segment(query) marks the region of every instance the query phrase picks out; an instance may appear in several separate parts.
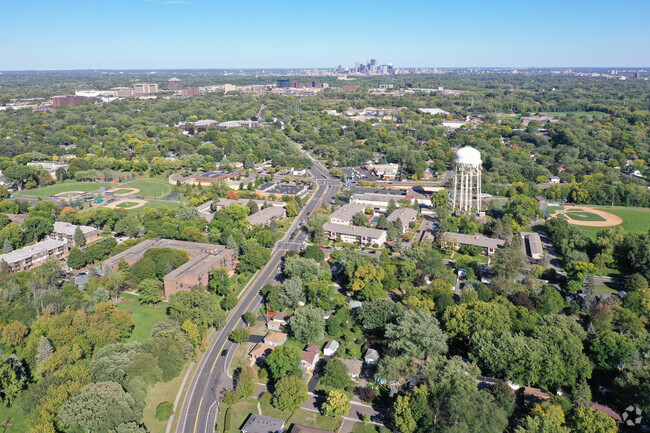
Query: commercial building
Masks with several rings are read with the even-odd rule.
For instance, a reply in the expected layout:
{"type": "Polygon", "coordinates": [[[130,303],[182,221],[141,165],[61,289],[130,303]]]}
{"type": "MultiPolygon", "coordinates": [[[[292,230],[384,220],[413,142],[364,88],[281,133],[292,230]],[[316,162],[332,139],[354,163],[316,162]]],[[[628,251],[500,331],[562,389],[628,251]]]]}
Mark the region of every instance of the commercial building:
{"type": "Polygon", "coordinates": [[[186,88],[181,90],[181,96],[186,97],[199,96],[200,92],[201,91],[197,88],[186,88]]]}
{"type": "Polygon", "coordinates": [[[259,196],[266,197],[276,197],[280,198],[282,197],[301,196],[305,194],[308,188],[304,185],[290,184],[267,183],[262,185],[255,191],[259,196]]]}
{"type": "Polygon", "coordinates": [[[481,247],[487,255],[492,255],[498,249],[504,247],[504,241],[495,238],[491,238],[483,236],[456,233],[446,232],[442,234],[442,240],[444,244],[451,242],[458,244],[458,246],[469,245],[481,247]]]}
{"type": "Polygon", "coordinates": [[[146,240],[104,261],[102,267],[105,274],[109,269],[117,269],[119,262],[123,259],[131,266],[141,259],[147,250],[154,248],[169,248],[183,250],[189,253],[190,260],[164,277],[164,290],[165,299],[177,292],[183,290],[188,291],[199,285],[207,286],[210,271],[217,268],[225,268],[230,273],[234,273],[237,263],[234,252],[220,245],[164,239],[159,240],[146,240]]]}
{"type": "Polygon", "coordinates": [[[352,225],[353,216],[359,212],[363,212],[367,206],[363,204],[355,203],[349,203],[342,206],[335,211],[330,215],[330,222],[334,224],[352,225]]]}
{"type": "Polygon", "coordinates": [[[61,259],[68,255],[69,245],[67,241],[52,239],[47,239],[33,245],[27,246],[11,252],[0,255],[0,262],[4,261],[8,265],[12,272],[27,270],[43,264],[46,261],[51,258],[61,259]]]}
{"type": "Polygon", "coordinates": [[[68,164],[63,162],[55,161],[33,161],[27,163],[27,166],[39,167],[42,168],[48,172],[56,172],[59,168],[63,168],[64,170],[68,170],[68,164]]]}
{"type": "Polygon", "coordinates": [[[181,80],[175,77],[168,80],[168,89],[171,91],[179,91],[183,89],[181,80]]]}
{"type": "Polygon", "coordinates": [[[343,242],[350,243],[356,243],[362,245],[371,245],[375,244],[381,247],[386,241],[386,231],[372,228],[367,228],[341,224],[325,223],[323,228],[329,239],[336,240],[339,236],[343,242]]]}
{"type": "Polygon", "coordinates": [[[158,92],[158,85],[154,83],[155,84],[147,83],[136,83],[133,88],[134,92],[135,97],[136,96],[140,95],[144,95],[156,93],[158,92]]]}
{"type": "Polygon", "coordinates": [[[196,131],[204,131],[208,129],[210,127],[217,127],[215,126],[219,123],[215,120],[209,119],[204,119],[200,120],[197,120],[194,124],[196,131]]]}
{"type": "Polygon", "coordinates": [[[365,167],[370,171],[374,172],[374,174],[382,179],[387,180],[394,180],[396,177],[399,170],[399,164],[389,163],[391,164],[366,164],[365,167]]]}
{"type": "Polygon", "coordinates": [[[402,233],[405,233],[409,228],[409,224],[417,220],[418,212],[411,208],[399,208],[394,211],[387,217],[387,221],[391,223],[399,219],[401,221],[402,229],[402,233]]]}
{"type": "Polygon", "coordinates": [[[215,127],[220,130],[224,130],[232,128],[256,128],[262,126],[262,122],[251,120],[232,120],[234,121],[229,121],[218,123],[215,127]]]}
{"type": "Polygon", "coordinates": [[[278,207],[270,206],[259,211],[253,214],[246,217],[246,220],[252,225],[256,225],[260,224],[264,226],[269,225],[273,219],[278,220],[282,220],[286,218],[286,210],[282,207],[278,207]]]}
{"type": "MultiPolygon", "coordinates": [[[[249,205],[248,204],[250,200],[257,204],[258,208],[261,208],[267,206],[280,207],[284,207],[286,203],[281,201],[259,200],[239,199],[241,200],[227,199],[221,199],[216,203],[216,207],[215,212],[226,208],[234,204],[239,204],[245,206],[249,205]]],[[[196,208],[201,213],[207,212],[211,212],[211,202],[207,202],[196,208]]]]}
{"type": "Polygon", "coordinates": [[[54,239],[66,241],[75,246],[74,236],[77,228],[80,228],[85,238],[86,243],[92,242],[99,238],[98,231],[95,227],[80,225],[76,225],[64,222],[57,222],[59,221],[53,223],[53,230],[49,237],[55,238],[54,239]]]}
{"type": "Polygon", "coordinates": [[[85,102],[86,98],[82,96],[65,95],[63,96],[54,96],[52,99],[52,104],[54,107],[69,106],[79,106],[85,102]]]}
{"type": "Polygon", "coordinates": [[[280,88],[290,88],[291,86],[291,81],[288,79],[278,79],[277,82],[277,87],[280,88]]]}
{"type": "Polygon", "coordinates": [[[195,177],[195,182],[202,183],[207,183],[209,184],[223,180],[236,179],[240,174],[239,172],[230,171],[224,172],[226,171],[211,171],[202,174],[195,177]]]}
{"type": "Polygon", "coordinates": [[[129,98],[134,96],[134,88],[124,87],[117,87],[109,89],[113,92],[113,94],[116,96],[120,98],[129,98]]]}
{"type": "MultiPolygon", "coordinates": [[[[359,204],[365,207],[369,206],[378,211],[385,212],[391,200],[393,200],[397,204],[398,200],[408,198],[407,196],[387,193],[363,193],[359,194],[354,194],[350,199],[350,203],[359,204]]],[[[410,199],[412,203],[414,199],[410,199]]]]}

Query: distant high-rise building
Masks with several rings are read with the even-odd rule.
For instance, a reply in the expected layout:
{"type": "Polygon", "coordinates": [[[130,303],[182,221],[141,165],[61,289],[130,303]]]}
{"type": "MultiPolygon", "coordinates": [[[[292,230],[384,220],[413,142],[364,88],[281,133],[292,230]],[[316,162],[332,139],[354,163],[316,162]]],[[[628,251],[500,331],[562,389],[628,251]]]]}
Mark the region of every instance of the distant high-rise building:
{"type": "Polygon", "coordinates": [[[370,59],[369,69],[373,72],[376,71],[377,67],[377,63],[376,59],[370,59]]]}
{"type": "Polygon", "coordinates": [[[277,82],[277,87],[280,88],[290,88],[291,86],[291,81],[288,79],[278,79],[277,82]]]}
{"type": "Polygon", "coordinates": [[[184,97],[195,96],[199,96],[200,92],[201,91],[197,88],[187,88],[181,90],[181,95],[184,97]]]}
{"type": "Polygon", "coordinates": [[[360,72],[360,62],[356,61],[355,63],[354,72],[360,72]]]}
{"type": "Polygon", "coordinates": [[[303,83],[296,81],[295,81],[291,83],[290,87],[293,88],[302,88],[304,87],[303,83]]]}
{"type": "Polygon", "coordinates": [[[79,96],[66,95],[64,96],[54,96],[52,99],[54,107],[67,106],[77,106],[83,104],[85,101],[85,97],[79,96]]]}
{"type": "Polygon", "coordinates": [[[182,90],[182,81],[179,79],[174,77],[169,80],[168,81],[168,89],[171,91],[178,91],[182,90]]]}
{"type": "Polygon", "coordinates": [[[147,94],[156,93],[158,92],[158,85],[156,84],[142,83],[138,83],[134,85],[134,93],[137,95],[143,95],[147,94]]]}

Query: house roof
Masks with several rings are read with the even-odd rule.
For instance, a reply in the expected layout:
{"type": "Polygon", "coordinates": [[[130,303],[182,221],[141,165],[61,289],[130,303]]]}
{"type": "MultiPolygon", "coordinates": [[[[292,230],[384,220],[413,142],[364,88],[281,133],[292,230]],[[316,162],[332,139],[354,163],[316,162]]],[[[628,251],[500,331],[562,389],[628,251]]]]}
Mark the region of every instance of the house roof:
{"type": "Polygon", "coordinates": [[[337,348],[338,350],[339,344],[338,342],[334,340],[331,340],[327,342],[324,347],[324,351],[326,349],[336,350],[337,348]]]}
{"type": "Polygon", "coordinates": [[[285,341],[286,341],[287,335],[288,334],[282,333],[274,332],[270,332],[264,337],[263,341],[268,341],[281,343],[285,341]]]}
{"type": "Polygon", "coordinates": [[[253,214],[246,217],[246,220],[251,224],[264,224],[270,221],[274,218],[283,218],[286,214],[284,208],[280,207],[270,206],[259,211],[253,214]]]}
{"type": "Polygon", "coordinates": [[[274,320],[279,321],[287,321],[290,317],[290,315],[286,313],[282,312],[277,312],[273,317],[274,320]]]}
{"type": "Polygon", "coordinates": [[[403,226],[407,226],[409,223],[417,218],[417,211],[411,208],[399,208],[394,211],[387,217],[387,221],[390,222],[396,221],[398,219],[401,221],[403,226]]]}
{"type": "Polygon", "coordinates": [[[53,225],[53,232],[73,236],[78,226],[84,235],[97,230],[93,227],[80,225],[74,225],[69,223],[61,222],[56,221],[53,225]]]}
{"type": "Polygon", "coordinates": [[[309,352],[313,352],[318,353],[320,350],[320,346],[315,344],[310,344],[306,346],[305,351],[309,352]]]}
{"type": "Polygon", "coordinates": [[[274,346],[262,343],[259,343],[254,346],[254,348],[250,351],[250,355],[257,356],[257,357],[262,356],[262,357],[267,356],[274,350],[274,346]]]}
{"type": "Polygon", "coordinates": [[[368,349],[365,354],[364,359],[366,360],[370,359],[371,360],[375,360],[375,361],[379,359],[379,353],[374,349],[368,349]]]}
{"type": "Polygon", "coordinates": [[[504,246],[504,241],[494,238],[490,238],[483,236],[470,235],[457,233],[445,232],[442,236],[448,240],[452,240],[457,242],[463,245],[473,245],[485,248],[490,248],[495,249],[500,248],[504,246]]]}
{"type": "Polygon", "coordinates": [[[601,404],[591,402],[589,406],[592,409],[603,413],[615,420],[617,422],[622,422],[622,418],[619,414],[609,407],[601,404]]]}
{"type": "Polygon", "coordinates": [[[344,235],[365,237],[371,239],[378,239],[385,235],[386,231],[378,229],[345,225],[345,224],[324,223],[323,226],[324,231],[336,234],[340,234],[344,235]]]}
{"type": "Polygon", "coordinates": [[[276,433],[282,429],[285,424],[284,420],[261,415],[255,414],[251,414],[247,421],[241,429],[242,433],[276,433]]]}
{"type": "Polygon", "coordinates": [[[341,357],[340,361],[342,361],[347,367],[350,373],[358,377],[361,373],[363,362],[359,360],[355,360],[343,359],[341,357]]]}
{"type": "Polygon", "coordinates": [[[345,221],[352,221],[353,216],[357,213],[365,211],[366,205],[353,203],[349,203],[342,206],[335,211],[330,215],[330,221],[335,219],[345,221]]]}
{"type": "Polygon", "coordinates": [[[302,360],[307,363],[307,364],[312,365],[316,362],[318,355],[318,354],[314,352],[302,351],[301,354],[302,360]]]}

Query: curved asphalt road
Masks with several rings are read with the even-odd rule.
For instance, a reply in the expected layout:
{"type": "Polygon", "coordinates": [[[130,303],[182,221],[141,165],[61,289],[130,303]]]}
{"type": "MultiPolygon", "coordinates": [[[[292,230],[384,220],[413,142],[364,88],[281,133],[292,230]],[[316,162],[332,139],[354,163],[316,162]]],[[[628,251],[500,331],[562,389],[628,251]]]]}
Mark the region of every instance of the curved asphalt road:
{"type": "Polygon", "coordinates": [[[319,185],[309,201],[296,218],[284,238],[276,243],[277,250],[274,250],[268,263],[259,272],[256,278],[244,293],[238,304],[231,312],[225,326],[217,334],[202,357],[191,381],[178,416],[177,433],[213,433],[219,402],[224,390],[233,388],[233,380],[227,376],[227,369],[234,353],[235,344],[227,339],[234,328],[243,326],[242,315],[248,311],[257,312],[262,304],[261,290],[266,284],[273,283],[281,273],[279,267],[284,253],[279,250],[298,249],[305,233],[303,221],[307,220],[314,210],[330,200],[340,189],[340,182],[329,175],[329,171],[318,162],[314,161],[314,164],[310,170],[313,180],[319,185]]]}

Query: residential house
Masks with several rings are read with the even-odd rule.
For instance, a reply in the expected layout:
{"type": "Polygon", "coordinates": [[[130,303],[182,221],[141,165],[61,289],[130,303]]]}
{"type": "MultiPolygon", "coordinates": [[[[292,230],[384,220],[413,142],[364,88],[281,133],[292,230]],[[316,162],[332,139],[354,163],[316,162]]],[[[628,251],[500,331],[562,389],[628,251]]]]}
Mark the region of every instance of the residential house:
{"type": "Polygon", "coordinates": [[[250,353],[249,353],[251,357],[253,362],[262,361],[273,351],[274,347],[270,345],[262,343],[257,343],[253,348],[250,353]]]}
{"type": "Polygon", "coordinates": [[[267,324],[267,328],[270,330],[277,331],[281,331],[282,325],[283,327],[282,323],[279,322],[274,320],[270,320],[267,324]]]}
{"type": "Polygon", "coordinates": [[[323,349],[323,352],[325,356],[333,356],[336,352],[339,347],[339,343],[338,342],[334,340],[329,340],[325,345],[323,349]]]}
{"type": "Polygon", "coordinates": [[[282,312],[278,312],[273,316],[273,320],[278,322],[282,324],[283,325],[287,325],[291,316],[288,314],[282,312]]]}
{"type": "Polygon", "coordinates": [[[275,347],[279,346],[283,344],[287,341],[287,334],[278,332],[268,332],[263,339],[264,344],[266,344],[275,347]]]}
{"type": "Polygon", "coordinates": [[[311,374],[314,372],[317,363],[319,359],[319,356],[317,352],[307,351],[306,350],[301,352],[301,366],[307,374],[311,374]]]}
{"type": "Polygon", "coordinates": [[[310,344],[306,346],[305,351],[310,352],[319,353],[320,351],[320,346],[315,344],[310,344]]]}
{"type": "Polygon", "coordinates": [[[348,369],[348,374],[349,374],[351,378],[356,379],[360,377],[363,364],[363,362],[359,360],[340,359],[346,366],[348,369]]]}
{"type": "Polygon", "coordinates": [[[251,414],[244,425],[241,429],[241,433],[283,433],[285,426],[285,420],[274,418],[257,414],[251,414]]]}
{"type": "Polygon", "coordinates": [[[560,184],[561,182],[560,178],[557,176],[551,176],[549,179],[550,184],[560,184]]]}
{"type": "Polygon", "coordinates": [[[368,349],[364,357],[364,362],[369,365],[373,365],[377,363],[379,359],[379,353],[374,349],[368,349]]]}

